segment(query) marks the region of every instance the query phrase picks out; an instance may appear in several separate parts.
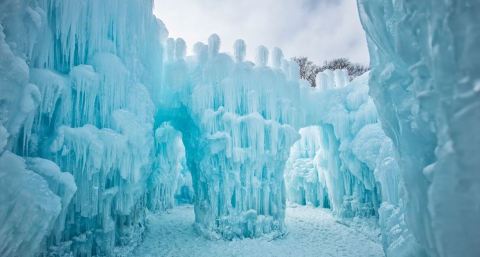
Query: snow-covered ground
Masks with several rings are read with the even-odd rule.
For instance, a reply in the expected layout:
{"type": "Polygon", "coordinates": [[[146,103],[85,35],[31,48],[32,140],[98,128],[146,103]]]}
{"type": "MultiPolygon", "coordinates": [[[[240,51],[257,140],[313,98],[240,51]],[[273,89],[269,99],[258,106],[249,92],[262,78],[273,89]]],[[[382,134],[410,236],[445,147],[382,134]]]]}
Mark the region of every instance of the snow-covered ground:
{"type": "Polygon", "coordinates": [[[132,256],[145,257],[238,257],[246,256],[251,257],[280,257],[284,256],[307,257],[325,257],[329,256],[348,257],[359,257],[384,256],[380,243],[372,235],[375,231],[362,231],[357,228],[368,230],[368,227],[352,226],[347,226],[337,222],[327,210],[302,206],[290,206],[287,210],[286,222],[289,232],[285,238],[274,240],[267,238],[249,239],[229,241],[220,240],[216,241],[211,241],[199,236],[195,233],[192,225],[194,221],[194,214],[192,206],[181,206],[162,214],[148,216],[149,227],[144,242],[133,252],[132,256]]]}

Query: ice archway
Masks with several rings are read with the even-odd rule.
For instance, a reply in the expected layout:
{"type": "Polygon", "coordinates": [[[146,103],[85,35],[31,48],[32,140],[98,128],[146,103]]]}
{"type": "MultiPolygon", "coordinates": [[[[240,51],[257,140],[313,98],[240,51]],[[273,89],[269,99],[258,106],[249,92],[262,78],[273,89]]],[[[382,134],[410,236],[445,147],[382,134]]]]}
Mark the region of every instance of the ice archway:
{"type": "MultiPolygon", "coordinates": [[[[256,64],[244,61],[246,45],[241,39],[234,44],[233,57],[218,52],[220,41],[217,35],[211,35],[206,46],[199,42],[195,47],[196,54],[186,60],[183,40],[168,39],[161,93],[159,108],[156,123],[168,122],[183,134],[188,166],[192,173],[195,195],[196,228],[203,234],[213,238],[256,237],[268,232],[281,236],[286,232],[284,225],[286,191],[294,188],[284,189],[284,171],[291,147],[299,138],[298,129],[310,125],[316,125],[319,133],[315,139],[325,150],[320,164],[309,169],[314,173],[319,171],[323,181],[316,181],[314,187],[321,188],[322,194],[336,214],[347,217],[377,215],[382,199],[377,183],[383,183],[397,196],[398,190],[389,180],[375,179],[374,170],[387,158],[393,158],[393,149],[391,143],[383,133],[378,123],[375,107],[368,95],[368,74],[350,83],[345,71],[326,71],[318,75],[319,87],[314,89],[305,81],[299,80],[299,71],[296,63],[284,60],[281,50],[276,48],[269,59],[269,50],[262,46],[257,49],[256,64]],[[378,153],[385,144],[383,156],[378,153]]],[[[397,167],[393,165],[385,175],[393,181],[398,180],[397,167]]],[[[297,170],[289,166],[295,177],[297,170]]],[[[291,188],[297,185],[288,184],[291,188]]]]}
{"type": "MultiPolygon", "coordinates": [[[[370,42],[373,71],[349,83],[342,71],[319,73],[316,90],[300,79],[297,66],[284,58],[280,49],[273,49],[271,59],[267,48],[259,46],[255,64],[245,60],[246,45],[242,40],[235,43],[233,57],[219,51],[220,39],[214,34],[204,43],[194,44],[195,55],[186,57],[186,41],[168,38],[162,22],[153,17],[151,1],[6,0],[0,4],[0,177],[0,222],[0,254],[7,256],[32,256],[36,254],[113,255],[127,251],[141,240],[146,208],[154,211],[171,207],[180,181],[189,189],[188,167],[195,194],[196,228],[204,235],[213,238],[254,237],[268,232],[280,236],[286,231],[283,222],[287,191],[300,201],[309,201],[296,193],[313,185],[337,215],[348,217],[378,215],[385,252],[392,256],[455,256],[473,256],[477,251],[476,209],[462,221],[455,220],[462,208],[475,200],[478,178],[473,172],[479,161],[466,158],[465,151],[475,152],[480,144],[463,144],[466,135],[478,141],[473,133],[460,133],[448,120],[453,117],[473,126],[479,125],[472,107],[478,106],[476,59],[455,58],[458,52],[479,53],[473,40],[458,41],[468,30],[477,31],[475,24],[459,18],[463,7],[456,6],[449,12],[443,2],[433,9],[427,4],[416,4],[412,1],[360,1],[361,14],[370,42]],[[437,25],[446,12],[452,17],[448,24],[456,28],[436,37],[450,39],[433,44],[451,54],[438,59],[427,46],[418,46],[418,55],[401,55],[413,47],[406,41],[428,42],[420,35],[412,35],[397,42],[393,38],[419,24],[437,25]],[[283,173],[293,144],[296,155],[290,171],[294,172],[286,191],[283,173]],[[446,183],[445,176],[467,186],[468,194],[454,192],[446,183]],[[464,102],[452,97],[443,78],[455,85],[458,77],[462,92],[455,92],[464,102]],[[460,63],[455,79],[435,63],[449,65],[460,63]],[[442,199],[459,199],[457,208],[450,212],[442,199]],[[318,174],[308,184],[298,168],[318,174]],[[422,86],[438,84],[444,87],[428,87],[431,93],[441,93],[441,100],[424,92],[422,86]],[[461,46],[456,53],[448,52],[449,41],[461,46]],[[297,133],[306,126],[316,126],[316,132],[297,133]],[[294,166],[301,158],[310,160],[310,166],[294,166]],[[452,169],[436,175],[444,162],[452,169]],[[416,16],[414,10],[418,10],[436,15],[416,16]],[[420,18],[403,21],[401,13],[420,18]],[[457,179],[458,164],[465,169],[457,179]],[[445,224],[445,230],[435,226],[440,223],[445,224]],[[378,116],[373,99],[381,111],[378,116]],[[425,144],[412,143],[421,138],[425,144]],[[425,157],[419,161],[414,154],[425,157]],[[451,117],[443,113],[457,113],[451,117]],[[466,231],[467,238],[458,231],[466,231]]],[[[466,0],[476,10],[478,4],[466,0]]]]}

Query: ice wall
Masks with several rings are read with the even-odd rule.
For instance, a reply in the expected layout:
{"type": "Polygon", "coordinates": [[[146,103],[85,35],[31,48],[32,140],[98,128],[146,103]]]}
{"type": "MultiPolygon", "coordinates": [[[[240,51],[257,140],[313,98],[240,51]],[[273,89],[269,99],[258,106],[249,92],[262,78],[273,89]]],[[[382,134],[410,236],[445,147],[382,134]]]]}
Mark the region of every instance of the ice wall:
{"type": "MultiPolygon", "coordinates": [[[[202,234],[211,238],[253,237],[268,233],[279,236],[284,233],[285,192],[283,178],[283,170],[291,146],[298,137],[296,126],[300,121],[302,112],[298,105],[299,99],[299,84],[298,67],[292,62],[284,60],[280,49],[275,49],[272,59],[272,67],[268,67],[269,53],[265,46],[258,47],[256,64],[245,61],[246,45],[241,39],[234,44],[234,57],[219,52],[220,40],[217,35],[212,35],[208,40],[208,44],[198,43],[194,46],[195,56],[185,57],[185,42],[181,39],[169,39],[166,43],[167,54],[164,70],[164,79],[162,83],[163,105],[176,110],[169,113],[176,113],[171,117],[173,126],[182,132],[186,150],[188,168],[192,173],[193,184],[195,193],[195,204],[196,229],[202,234]],[[280,66],[283,59],[285,66],[283,71],[280,66]]],[[[158,119],[166,119],[164,114],[158,119]]]]}
{"type": "Polygon", "coordinates": [[[479,191],[478,160],[468,157],[478,152],[479,138],[472,132],[480,119],[475,111],[478,101],[478,28],[475,12],[480,7],[473,1],[465,1],[466,5],[411,1],[359,0],[361,16],[368,34],[373,71],[349,84],[345,71],[324,71],[318,75],[315,90],[299,78],[298,65],[284,59],[280,49],[258,48],[255,63],[245,60],[246,45],[241,39],[234,43],[233,56],[219,52],[220,38],[214,34],[204,43],[194,44],[194,56],[186,56],[186,42],[181,39],[168,39],[163,23],[152,16],[152,1],[3,0],[0,4],[0,171],[1,178],[0,256],[29,256],[40,254],[91,256],[124,254],[138,243],[144,230],[145,209],[162,210],[183,201],[195,204],[195,226],[200,233],[211,238],[255,237],[264,234],[281,237],[285,232],[284,220],[286,195],[297,202],[330,208],[341,217],[378,215],[385,250],[389,256],[472,256],[478,252],[478,210],[475,199],[479,191]],[[286,167],[287,189],[283,182],[286,167]]]}
{"type": "Polygon", "coordinates": [[[480,138],[477,132],[480,119],[478,108],[480,104],[479,87],[480,47],[478,43],[480,32],[480,2],[475,0],[455,1],[425,1],[403,0],[399,1],[359,0],[360,16],[368,37],[371,63],[370,94],[378,107],[379,115],[383,128],[398,150],[397,159],[406,187],[406,223],[420,245],[420,249],[410,249],[410,255],[407,245],[390,251],[388,256],[477,256],[480,251],[480,226],[478,198],[480,191],[480,161],[477,157],[480,150],[480,138]]]}
{"type": "Polygon", "coordinates": [[[304,94],[304,104],[311,107],[306,112],[307,116],[306,121],[316,125],[300,129],[301,138],[291,149],[291,153],[285,169],[285,177],[289,200],[301,204],[307,204],[332,209],[338,218],[365,217],[373,216],[378,217],[384,248],[387,254],[400,253],[404,256],[412,256],[420,248],[405,222],[405,192],[399,166],[395,158],[395,146],[382,129],[373,100],[368,94],[369,88],[369,73],[355,79],[346,85],[338,83],[333,77],[340,72],[325,71],[317,75],[317,87],[304,94]]]}
{"type": "Polygon", "coordinates": [[[316,126],[312,126],[303,128],[299,130],[300,138],[291,148],[289,157],[285,169],[285,180],[287,192],[287,198],[289,201],[304,205],[311,205],[317,207],[330,208],[324,169],[328,167],[325,149],[322,143],[322,131],[320,127],[316,126]]]}
{"type": "Polygon", "coordinates": [[[70,178],[61,175],[57,165],[52,164],[50,170],[46,172],[41,168],[42,164],[50,165],[43,160],[35,160],[33,165],[29,165],[25,159],[13,153],[11,137],[17,135],[25,122],[31,122],[31,117],[40,101],[40,94],[38,88],[29,82],[29,68],[24,58],[24,52],[32,47],[32,42],[21,41],[14,44],[20,35],[30,36],[34,37],[39,31],[36,25],[38,14],[32,9],[26,9],[25,4],[8,1],[3,1],[0,5],[0,135],[0,181],[2,207],[0,211],[0,256],[31,256],[40,248],[45,236],[49,234],[54,228],[62,226],[61,222],[58,218],[63,214],[72,194],[76,189],[70,178]],[[64,189],[63,193],[58,190],[64,189]]]}
{"type": "Polygon", "coordinates": [[[191,202],[193,197],[191,176],[186,167],[185,150],[181,133],[167,123],[163,123],[155,132],[155,157],[152,168],[153,170],[149,178],[148,185],[149,190],[147,196],[147,200],[148,208],[153,211],[168,209],[174,207],[178,198],[180,201],[191,202]]]}
{"type": "MultiPolygon", "coordinates": [[[[334,212],[343,217],[364,216],[375,215],[381,200],[378,189],[375,183],[375,178],[372,167],[368,166],[366,160],[357,154],[365,149],[358,149],[354,146],[367,147],[371,142],[370,136],[365,144],[355,144],[358,136],[364,127],[377,123],[376,111],[373,103],[366,93],[368,89],[368,73],[356,79],[348,85],[343,87],[333,79],[335,72],[327,71],[318,75],[319,79],[325,76],[327,83],[322,83],[323,87],[313,88],[306,98],[312,109],[307,115],[307,120],[313,122],[318,125],[321,132],[317,137],[323,156],[317,156],[317,169],[325,179],[326,187],[330,200],[330,205],[334,212]]],[[[376,158],[376,153],[372,153],[372,158],[376,158]]]]}
{"type": "Polygon", "coordinates": [[[280,49],[274,49],[269,67],[269,51],[264,47],[259,48],[256,63],[245,61],[246,44],[240,40],[236,42],[233,57],[219,51],[220,41],[216,34],[209,38],[208,44],[196,43],[194,56],[186,57],[186,43],[181,39],[166,39],[167,33],[162,23],[152,16],[152,1],[72,1],[40,0],[30,1],[9,0],[1,2],[0,31],[1,115],[0,138],[2,172],[7,179],[2,181],[3,203],[7,211],[1,215],[2,255],[31,256],[35,254],[87,256],[124,255],[141,240],[146,208],[155,211],[171,207],[177,202],[194,200],[198,232],[213,238],[253,237],[264,234],[279,236],[284,234],[285,193],[283,171],[290,147],[298,138],[297,130],[304,117],[300,102],[300,89],[309,86],[299,80],[299,70],[295,63],[284,60],[280,49]],[[33,216],[25,229],[16,232],[22,217],[33,216]],[[20,209],[17,203],[30,203],[20,209]],[[33,212],[40,205],[42,212],[33,212]]]}
{"type": "Polygon", "coordinates": [[[154,141],[155,88],[161,82],[162,44],[167,34],[163,24],[152,15],[152,2],[148,0],[136,1],[73,1],[41,0],[29,1],[8,0],[0,2],[0,132],[2,187],[1,239],[0,256],[31,256],[38,253],[60,255],[90,256],[115,255],[127,251],[140,240],[144,225],[145,195],[155,188],[147,185],[156,151],[154,141]]]}
{"type": "Polygon", "coordinates": [[[0,172],[2,193],[0,195],[0,200],[2,204],[0,211],[0,220],[2,220],[2,224],[0,228],[1,241],[0,246],[0,253],[4,256],[31,256],[38,250],[43,239],[54,228],[57,217],[63,212],[62,207],[63,202],[58,195],[54,193],[45,179],[40,175],[31,170],[26,164],[24,159],[8,151],[4,151],[0,157],[0,172]]]}

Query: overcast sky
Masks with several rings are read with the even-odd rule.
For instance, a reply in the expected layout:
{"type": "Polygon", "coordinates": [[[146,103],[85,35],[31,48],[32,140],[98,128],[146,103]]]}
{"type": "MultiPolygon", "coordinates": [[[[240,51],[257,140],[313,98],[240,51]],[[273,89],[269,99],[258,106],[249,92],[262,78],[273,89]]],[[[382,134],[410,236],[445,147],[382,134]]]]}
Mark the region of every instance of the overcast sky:
{"type": "Polygon", "coordinates": [[[185,39],[190,50],[194,43],[198,41],[206,42],[210,34],[217,33],[222,40],[222,51],[231,52],[233,43],[238,38],[244,39],[247,44],[248,59],[252,60],[257,46],[262,44],[270,48],[276,46],[281,47],[287,57],[300,56],[306,56],[318,63],[338,57],[346,57],[355,62],[367,64],[369,60],[364,33],[361,27],[356,7],[356,0],[155,0],[155,14],[166,24],[170,37],[181,37],[185,39]]]}

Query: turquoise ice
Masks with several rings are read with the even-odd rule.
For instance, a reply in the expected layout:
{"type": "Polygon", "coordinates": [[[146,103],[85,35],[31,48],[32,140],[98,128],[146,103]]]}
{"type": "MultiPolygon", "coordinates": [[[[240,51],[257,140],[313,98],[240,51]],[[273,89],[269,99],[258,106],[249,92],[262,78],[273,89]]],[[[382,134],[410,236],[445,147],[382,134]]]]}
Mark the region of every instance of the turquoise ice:
{"type": "Polygon", "coordinates": [[[148,212],[162,212],[181,203],[194,203],[195,230],[205,238],[229,240],[260,237],[279,238],[286,236],[285,213],[287,201],[331,209],[339,220],[370,216],[380,226],[382,243],[387,256],[475,256],[480,252],[479,159],[480,138],[476,130],[479,125],[480,62],[478,1],[359,0],[359,10],[369,43],[371,71],[351,81],[345,70],[327,70],[318,74],[315,88],[300,78],[299,67],[278,48],[251,47],[239,38],[228,53],[220,52],[221,38],[214,33],[204,42],[186,42],[180,38],[169,38],[164,24],[152,14],[152,1],[88,0],[2,0],[0,8],[0,256],[115,256],[128,254],[141,241],[147,225],[145,217],[148,212]],[[246,51],[255,52],[255,61],[246,60],[246,51]]]}

